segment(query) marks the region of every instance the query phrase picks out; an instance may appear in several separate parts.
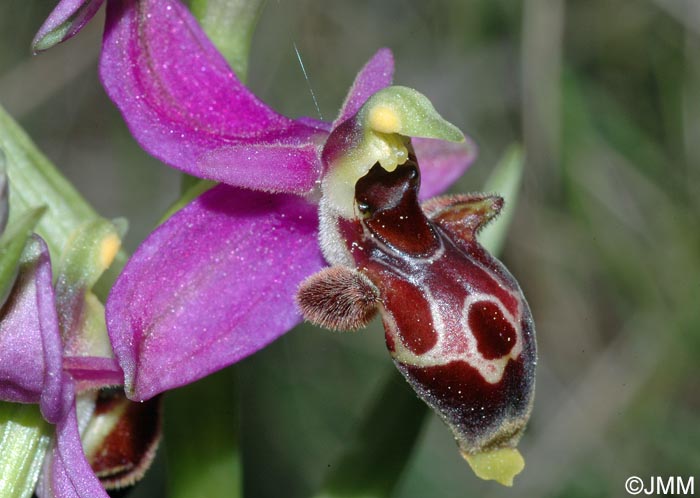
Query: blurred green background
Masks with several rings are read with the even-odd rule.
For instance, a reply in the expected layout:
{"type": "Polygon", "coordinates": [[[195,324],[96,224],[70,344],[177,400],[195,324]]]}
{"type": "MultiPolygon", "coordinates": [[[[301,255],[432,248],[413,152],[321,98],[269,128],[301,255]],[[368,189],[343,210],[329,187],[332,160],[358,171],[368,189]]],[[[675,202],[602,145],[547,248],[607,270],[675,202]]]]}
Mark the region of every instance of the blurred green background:
{"type": "MultiPolygon", "coordinates": [[[[411,453],[406,439],[407,466],[389,495],[396,498],[455,497],[623,497],[627,476],[700,476],[700,2],[689,0],[495,0],[327,1],[269,0],[253,40],[249,84],[257,94],[285,115],[317,115],[293,47],[298,46],[324,118],[332,120],[356,72],[379,46],[393,48],[397,63],[396,83],[416,88],[430,97],[438,111],[477,141],[480,157],[453,191],[477,191],[509,143],[522,142],[527,158],[521,199],[502,259],[521,283],[535,316],[539,345],[537,396],[531,424],[520,446],[528,464],[511,489],[478,480],[459,456],[448,430],[429,413],[411,453]]],[[[240,430],[245,497],[306,497],[314,494],[355,436],[388,377],[397,391],[404,389],[384,347],[379,323],[365,331],[343,335],[303,326],[234,368],[232,387],[238,406],[202,406],[189,412],[224,410],[240,430]]],[[[48,0],[4,0],[0,15],[0,101],[84,195],[105,217],[126,216],[131,222],[126,247],[133,251],[179,194],[179,174],[146,155],[136,145],[99,84],[96,73],[103,14],[74,40],[34,58],[28,48],[34,33],[56,2],[48,0]]],[[[119,496],[150,497],[164,495],[168,460],[162,451],[145,482],[119,496]]],[[[412,404],[396,411],[396,435],[422,415],[412,404]]]]}

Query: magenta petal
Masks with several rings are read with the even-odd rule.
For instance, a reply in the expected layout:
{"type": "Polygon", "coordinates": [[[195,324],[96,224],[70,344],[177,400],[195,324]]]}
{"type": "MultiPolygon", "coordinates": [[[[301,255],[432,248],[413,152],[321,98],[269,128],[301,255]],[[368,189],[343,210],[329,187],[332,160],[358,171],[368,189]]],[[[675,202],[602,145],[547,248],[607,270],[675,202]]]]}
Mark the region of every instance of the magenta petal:
{"type": "Polygon", "coordinates": [[[372,94],[392,84],[394,69],[394,62],[393,55],[390,49],[386,48],[382,48],[370,59],[360,71],[356,77],[354,82],[347,95],[338,117],[331,128],[333,128],[355,114],[372,94]]]}
{"type": "Polygon", "coordinates": [[[88,389],[98,389],[107,386],[119,386],[123,385],[123,373],[114,358],[87,356],[70,356],[63,359],[63,367],[71,376],[76,383],[79,392],[88,389]]]}
{"type": "Polygon", "coordinates": [[[316,147],[311,145],[275,145],[259,144],[255,146],[241,145],[223,146],[202,154],[199,159],[197,172],[189,171],[198,176],[241,187],[272,192],[306,193],[312,189],[320,173],[320,164],[316,147]]]}
{"type": "Polygon", "coordinates": [[[166,163],[193,175],[234,185],[279,192],[305,193],[314,187],[320,168],[317,150],[326,134],[322,129],[279,115],[252,94],[237,78],[224,59],[208,39],[188,10],[177,0],[121,0],[108,3],[106,25],[100,67],[100,75],[106,91],[122,112],[131,132],[143,148],[166,163]],[[255,170],[254,181],[249,175],[255,170]]]}
{"type": "MultiPolygon", "coordinates": [[[[73,406],[68,412],[65,418],[58,423],[56,429],[56,436],[44,461],[43,472],[38,484],[36,492],[39,498],[109,498],[99,480],[95,475],[86,459],[79,434],[75,409],[73,406]]],[[[70,387],[70,399],[73,399],[72,387],[70,387]]]]}
{"type": "Polygon", "coordinates": [[[62,369],[62,345],[55,306],[51,268],[47,246],[44,241],[35,235],[29,241],[23,255],[17,280],[0,317],[0,400],[29,403],[40,403],[41,411],[48,422],[55,423],[65,414],[66,407],[63,402],[63,386],[66,379],[62,369]]]}
{"type": "Polygon", "coordinates": [[[43,51],[74,36],[89,22],[99,9],[104,0],[61,0],[40,28],[35,37],[32,43],[32,48],[34,52],[43,51]]]}
{"type": "Polygon", "coordinates": [[[116,357],[124,372],[127,396],[136,400],[147,399],[165,390],[191,382],[254,353],[293,327],[300,319],[293,300],[297,287],[304,278],[326,266],[316,242],[317,218],[316,208],[297,196],[268,194],[219,185],[198,198],[161,225],[141,246],[133,256],[113,288],[106,306],[108,329],[116,357]]]}
{"type": "Polygon", "coordinates": [[[465,171],[474,160],[478,149],[468,137],[464,143],[453,143],[440,140],[423,138],[412,138],[412,142],[421,170],[421,186],[419,195],[420,199],[424,200],[442,193],[454,183],[465,171]]]}
{"type": "Polygon", "coordinates": [[[296,122],[310,127],[315,128],[322,132],[326,135],[331,132],[331,123],[316,118],[304,116],[302,117],[296,118],[296,122]]]}

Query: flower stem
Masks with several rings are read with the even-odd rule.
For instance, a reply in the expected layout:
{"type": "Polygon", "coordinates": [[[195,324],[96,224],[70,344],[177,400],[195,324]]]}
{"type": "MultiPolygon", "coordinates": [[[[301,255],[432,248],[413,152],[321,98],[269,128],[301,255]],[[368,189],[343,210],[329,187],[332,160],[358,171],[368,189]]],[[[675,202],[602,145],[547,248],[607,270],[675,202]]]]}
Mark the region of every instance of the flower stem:
{"type": "Polygon", "coordinates": [[[252,37],[256,25],[265,2],[261,0],[191,0],[190,5],[193,13],[198,19],[202,27],[214,44],[225,57],[240,80],[245,81],[247,77],[248,59],[252,37]]]}
{"type": "Polygon", "coordinates": [[[28,498],[32,496],[34,489],[50,439],[52,432],[51,426],[44,421],[37,405],[28,405],[0,402],[0,495],[4,498],[28,498]]]}
{"type": "Polygon", "coordinates": [[[235,498],[242,496],[242,470],[238,440],[238,418],[235,403],[235,381],[233,368],[226,368],[195,383],[165,394],[165,410],[168,415],[165,421],[165,448],[167,453],[169,496],[173,498],[205,498],[213,496],[225,496],[235,498]]]}
{"type": "Polygon", "coordinates": [[[69,235],[80,225],[86,221],[97,218],[98,214],[40,151],[21,128],[4,109],[0,106],[0,145],[6,157],[10,189],[10,219],[30,209],[46,205],[47,211],[37,225],[36,231],[47,243],[53,260],[57,260],[69,235]]]}

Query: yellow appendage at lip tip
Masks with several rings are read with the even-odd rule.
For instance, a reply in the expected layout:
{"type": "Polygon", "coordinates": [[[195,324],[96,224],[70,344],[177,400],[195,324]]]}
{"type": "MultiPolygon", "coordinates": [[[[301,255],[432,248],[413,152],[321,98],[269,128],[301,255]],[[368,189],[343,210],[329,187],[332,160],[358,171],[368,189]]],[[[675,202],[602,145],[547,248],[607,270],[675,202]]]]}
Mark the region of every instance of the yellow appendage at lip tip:
{"type": "Polygon", "coordinates": [[[480,478],[486,480],[494,480],[503,485],[508,487],[512,486],[514,477],[524,469],[525,465],[524,459],[518,450],[514,448],[502,448],[472,455],[462,452],[462,455],[469,464],[476,475],[480,478]]]}
{"type": "Polygon", "coordinates": [[[114,233],[110,233],[102,240],[99,251],[99,264],[105,269],[111,265],[118,252],[121,245],[121,241],[118,235],[114,233]]]}
{"type": "Polygon", "coordinates": [[[398,114],[391,108],[385,105],[377,105],[370,110],[369,115],[369,125],[372,130],[382,133],[390,134],[399,132],[401,128],[401,120],[398,114]]]}

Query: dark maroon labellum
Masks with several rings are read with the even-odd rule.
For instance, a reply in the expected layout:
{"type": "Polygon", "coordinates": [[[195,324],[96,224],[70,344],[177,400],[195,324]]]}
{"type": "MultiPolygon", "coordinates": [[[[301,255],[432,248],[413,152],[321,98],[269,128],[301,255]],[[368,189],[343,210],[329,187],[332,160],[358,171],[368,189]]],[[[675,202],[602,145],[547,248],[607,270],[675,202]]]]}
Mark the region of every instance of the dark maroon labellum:
{"type": "Polygon", "coordinates": [[[536,357],[533,325],[529,309],[516,282],[506,269],[476,242],[476,231],[496,213],[502,203],[501,199],[482,196],[458,197],[440,207],[434,200],[428,207],[430,218],[422,210],[417,199],[419,176],[417,165],[410,161],[390,173],[377,165],[355,185],[358,204],[367,205],[367,217],[354,224],[346,224],[345,234],[357,266],[379,289],[388,346],[399,369],[416,391],[452,428],[462,449],[467,453],[516,444],[528,417],[532,401],[536,357]]]}
{"type": "MultiPolygon", "coordinates": [[[[358,219],[338,219],[338,227],[356,268],[333,266],[334,282],[354,282],[346,287],[336,285],[333,302],[348,302],[352,296],[365,295],[352,314],[372,317],[367,308],[375,302],[382,313],[387,345],[397,367],[421,398],[436,411],[452,430],[463,454],[470,455],[515,446],[521,435],[532,407],[536,358],[535,331],[529,308],[517,283],[503,265],[486,251],[476,240],[477,231],[499,212],[503,202],[500,197],[481,194],[449,196],[433,199],[421,205],[417,199],[421,175],[413,154],[406,163],[389,172],[377,164],[355,184],[355,197],[358,219]]],[[[313,321],[321,308],[319,294],[325,293],[319,279],[329,284],[330,280],[317,273],[300,287],[299,301],[305,316],[313,321]]],[[[344,324],[349,321],[338,318],[334,323],[344,324]]]]}

